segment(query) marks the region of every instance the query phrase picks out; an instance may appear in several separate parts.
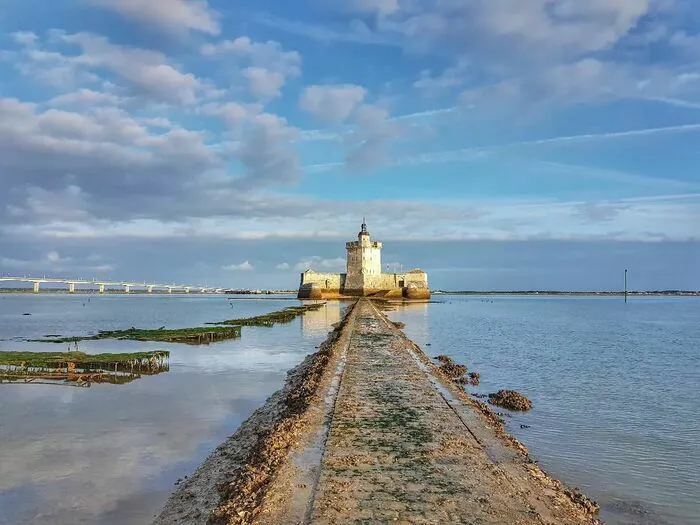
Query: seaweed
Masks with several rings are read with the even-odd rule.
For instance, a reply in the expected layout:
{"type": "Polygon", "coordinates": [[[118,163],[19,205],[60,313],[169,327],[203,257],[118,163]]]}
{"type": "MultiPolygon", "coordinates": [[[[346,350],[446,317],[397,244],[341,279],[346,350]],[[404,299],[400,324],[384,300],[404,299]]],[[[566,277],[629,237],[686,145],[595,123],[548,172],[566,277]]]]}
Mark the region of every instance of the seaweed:
{"type": "Polygon", "coordinates": [[[532,403],[528,398],[516,391],[510,390],[501,390],[496,393],[489,394],[489,403],[514,411],[526,411],[532,408],[532,403]]]}
{"type": "Polygon", "coordinates": [[[169,352],[163,351],[128,353],[107,353],[91,355],[76,351],[63,353],[43,352],[0,352],[0,383],[45,383],[56,384],[67,383],[76,386],[89,386],[94,382],[101,383],[124,384],[139,378],[143,375],[155,375],[169,370],[169,352]]]}
{"type": "Polygon", "coordinates": [[[133,327],[123,330],[100,331],[95,335],[62,337],[47,337],[40,339],[31,339],[30,342],[53,343],[76,343],[80,341],[110,339],[179,343],[199,345],[241,337],[242,326],[262,326],[271,327],[278,323],[288,323],[308,311],[314,311],[323,307],[326,303],[315,303],[307,305],[289,307],[282,310],[249,318],[235,319],[213,323],[204,323],[208,326],[202,327],[167,329],[163,326],[157,329],[141,329],[133,327]]]}
{"type": "Polygon", "coordinates": [[[89,340],[113,339],[194,344],[208,344],[212,342],[241,337],[241,326],[233,326],[231,327],[203,327],[172,329],[140,329],[133,327],[123,330],[99,331],[96,335],[36,339],[28,340],[32,342],[53,343],[70,343],[89,340]]]}
{"type": "Polygon", "coordinates": [[[128,363],[131,369],[133,364],[142,365],[152,362],[154,358],[162,360],[169,358],[169,351],[157,351],[126,353],[113,353],[87,354],[79,351],[67,352],[28,352],[20,351],[0,352],[0,366],[5,365],[32,367],[54,367],[71,362],[82,367],[103,369],[106,365],[123,364],[128,363]]]}
{"type": "Polygon", "coordinates": [[[315,303],[307,305],[288,307],[278,311],[247,318],[232,319],[214,323],[206,323],[209,325],[223,325],[246,326],[256,326],[271,327],[278,323],[288,323],[292,321],[297,317],[309,311],[315,311],[326,305],[323,303],[315,303]]]}

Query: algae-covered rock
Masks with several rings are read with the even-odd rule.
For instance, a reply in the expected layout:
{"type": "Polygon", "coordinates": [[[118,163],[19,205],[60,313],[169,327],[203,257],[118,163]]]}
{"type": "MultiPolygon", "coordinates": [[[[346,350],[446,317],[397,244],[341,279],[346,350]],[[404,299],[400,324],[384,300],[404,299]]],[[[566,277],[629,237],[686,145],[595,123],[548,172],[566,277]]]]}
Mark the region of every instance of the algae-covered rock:
{"type": "Polygon", "coordinates": [[[576,487],[572,488],[565,488],[564,493],[571,498],[571,500],[581,506],[589,513],[595,515],[599,513],[600,508],[599,504],[595,501],[589,498],[584,494],[576,487]]]}
{"type": "Polygon", "coordinates": [[[496,393],[489,394],[489,403],[514,411],[526,411],[532,408],[532,402],[526,397],[518,392],[511,390],[501,390],[496,393]]]}
{"type": "Polygon", "coordinates": [[[467,374],[468,370],[466,366],[455,363],[449,356],[444,355],[440,355],[434,358],[442,364],[438,368],[454,382],[459,385],[464,385],[468,384],[468,379],[464,376],[467,374]]]}

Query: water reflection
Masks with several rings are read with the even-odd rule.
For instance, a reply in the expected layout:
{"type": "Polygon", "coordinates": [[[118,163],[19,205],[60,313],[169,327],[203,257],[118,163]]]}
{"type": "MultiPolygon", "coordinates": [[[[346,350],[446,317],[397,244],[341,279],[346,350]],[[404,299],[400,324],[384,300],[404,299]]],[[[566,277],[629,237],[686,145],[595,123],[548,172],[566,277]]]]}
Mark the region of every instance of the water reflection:
{"type": "MultiPolygon", "coordinates": [[[[150,375],[140,372],[142,379],[115,387],[111,384],[92,382],[92,388],[57,388],[52,384],[7,384],[0,389],[0,525],[43,523],[62,524],[114,524],[147,523],[157,513],[178,479],[190,474],[212,449],[230,435],[273,392],[282,385],[287,370],[301,361],[323,338],[340,315],[333,306],[307,330],[300,330],[303,321],[268,328],[246,327],[242,338],[201,347],[173,344],[166,347],[171,352],[167,372],[150,375]]],[[[215,297],[155,299],[131,298],[94,298],[89,310],[73,297],[23,298],[0,298],[0,339],[69,332],[79,335],[107,327],[121,328],[136,324],[156,328],[164,324],[188,326],[230,316],[232,307],[225,299],[215,297]],[[20,318],[22,325],[17,325],[17,311],[33,311],[36,315],[20,318]]],[[[154,351],[164,348],[162,343],[102,340],[85,342],[81,349],[88,353],[154,351]]],[[[235,317],[248,317],[289,306],[289,301],[235,301],[235,317]]],[[[4,349],[46,350],[35,343],[5,343],[4,349]]]]}
{"type": "Polygon", "coordinates": [[[308,336],[318,336],[326,334],[334,324],[340,322],[344,305],[341,301],[327,301],[324,307],[317,310],[306,311],[302,317],[302,329],[304,334],[308,336]]]}
{"type": "Polygon", "coordinates": [[[422,348],[429,343],[429,304],[425,302],[416,303],[406,302],[396,303],[395,314],[389,316],[395,319],[399,318],[410,328],[410,337],[416,344],[422,348]]]}
{"type": "Polygon", "coordinates": [[[169,352],[165,351],[131,354],[108,354],[90,355],[80,352],[57,353],[47,352],[0,352],[0,384],[40,384],[62,386],[89,387],[94,383],[98,384],[103,383],[122,385],[145,376],[160,374],[169,370],[169,352]]]}

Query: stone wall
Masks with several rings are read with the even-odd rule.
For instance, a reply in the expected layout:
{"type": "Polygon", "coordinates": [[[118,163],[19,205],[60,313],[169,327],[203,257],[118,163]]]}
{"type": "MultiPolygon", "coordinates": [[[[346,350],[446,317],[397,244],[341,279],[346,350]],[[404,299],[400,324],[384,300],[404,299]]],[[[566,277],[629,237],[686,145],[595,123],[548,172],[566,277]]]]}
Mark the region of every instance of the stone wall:
{"type": "Polygon", "coordinates": [[[332,298],[344,295],[355,296],[378,295],[384,297],[393,298],[428,299],[430,295],[426,273],[416,270],[405,273],[382,273],[377,275],[357,274],[320,273],[312,271],[302,272],[298,298],[314,299],[332,298]]]}
{"type": "Polygon", "coordinates": [[[377,275],[381,274],[381,243],[370,241],[368,236],[361,236],[361,241],[346,243],[347,257],[347,266],[346,268],[348,275],[360,274],[371,275],[377,275]]]}
{"type": "Polygon", "coordinates": [[[344,286],[345,274],[333,273],[321,273],[312,271],[308,271],[301,274],[301,284],[316,284],[327,289],[340,289],[344,286]]]}
{"type": "Polygon", "coordinates": [[[346,275],[337,273],[322,273],[311,271],[306,271],[301,274],[301,278],[298,297],[304,299],[320,299],[326,297],[331,297],[340,296],[345,285],[345,281],[346,275]]]}

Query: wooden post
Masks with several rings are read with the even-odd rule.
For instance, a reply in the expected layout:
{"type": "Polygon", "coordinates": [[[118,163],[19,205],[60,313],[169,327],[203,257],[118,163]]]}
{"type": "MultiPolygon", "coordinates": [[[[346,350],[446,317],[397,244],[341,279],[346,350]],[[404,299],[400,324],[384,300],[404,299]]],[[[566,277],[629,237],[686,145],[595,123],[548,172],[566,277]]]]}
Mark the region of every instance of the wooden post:
{"type": "Polygon", "coordinates": [[[624,271],[624,300],[626,304],[627,302],[627,298],[628,294],[627,287],[627,274],[628,270],[626,268],[624,271]]]}

